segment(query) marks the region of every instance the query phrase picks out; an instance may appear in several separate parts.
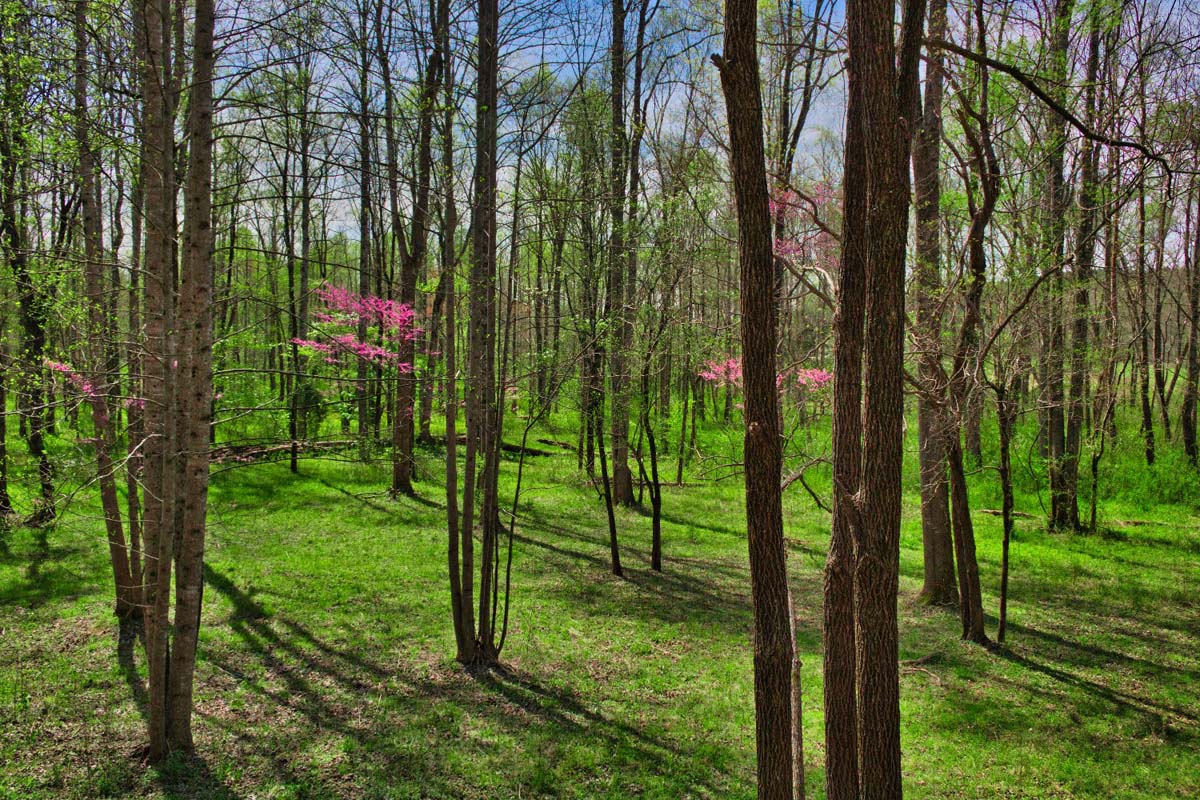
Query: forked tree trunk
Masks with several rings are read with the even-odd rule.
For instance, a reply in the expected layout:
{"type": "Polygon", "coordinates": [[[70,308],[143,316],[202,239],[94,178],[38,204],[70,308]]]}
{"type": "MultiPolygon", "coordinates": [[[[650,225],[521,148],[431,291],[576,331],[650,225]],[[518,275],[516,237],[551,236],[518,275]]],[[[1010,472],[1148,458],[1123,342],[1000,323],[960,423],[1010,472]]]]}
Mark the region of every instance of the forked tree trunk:
{"type": "Polygon", "coordinates": [[[848,90],[841,283],[835,327],[834,480],[835,488],[834,528],[826,574],[826,647],[827,793],[830,798],[893,798],[901,796],[897,609],[902,450],[903,390],[904,282],[909,192],[910,133],[902,120],[911,119],[917,110],[918,60],[924,24],[925,0],[910,0],[903,5],[900,39],[894,40],[895,7],[885,0],[851,0],[846,7],[848,90]],[[846,672],[854,676],[851,688],[843,680],[846,672]]]}
{"type": "Polygon", "coordinates": [[[443,80],[442,150],[443,224],[441,251],[441,265],[445,288],[445,315],[444,356],[446,365],[445,394],[447,531],[448,535],[448,566],[452,605],[452,614],[457,646],[456,659],[463,664],[473,664],[475,660],[475,629],[473,592],[474,572],[474,540],[470,532],[468,512],[460,528],[458,489],[457,430],[458,400],[456,322],[457,298],[455,289],[457,268],[456,251],[457,213],[453,177],[455,173],[453,125],[454,121],[454,79],[449,36],[449,0],[437,0],[437,45],[442,54],[443,80]]]}
{"type": "Polygon", "coordinates": [[[173,241],[175,236],[173,103],[169,88],[172,56],[169,27],[172,11],[170,0],[144,0],[142,14],[145,48],[142,68],[145,226],[144,268],[145,352],[143,363],[143,390],[145,398],[144,499],[145,582],[149,760],[160,763],[169,754],[167,686],[170,654],[169,593],[174,556],[176,479],[175,393],[176,375],[173,339],[174,315],[173,241]]]}
{"type": "MultiPolygon", "coordinates": [[[[464,504],[473,503],[478,493],[481,537],[478,627],[475,660],[487,664],[497,662],[499,655],[491,622],[497,576],[496,562],[499,530],[498,478],[500,443],[499,416],[499,388],[496,380],[497,270],[496,258],[498,43],[499,8],[497,0],[478,0],[478,69],[476,93],[476,155],[472,206],[473,260],[470,281],[469,357],[468,452],[473,448],[483,461],[472,495],[464,496],[464,504]]],[[[464,525],[463,536],[473,535],[470,525],[464,525]]]]}
{"type": "MultiPolygon", "coordinates": [[[[952,521],[959,582],[960,608],[964,638],[982,644],[986,642],[973,522],[971,518],[965,472],[963,442],[970,442],[971,420],[983,398],[974,375],[980,373],[980,335],[983,294],[987,282],[986,235],[998,200],[1000,188],[1000,168],[993,146],[989,97],[989,75],[981,68],[978,79],[979,104],[973,108],[969,97],[961,96],[963,107],[960,117],[971,143],[971,153],[968,164],[981,197],[977,199],[975,188],[968,189],[967,199],[970,221],[967,237],[967,271],[963,313],[949,381],[949,391],[955,424],[947,431],[950,475],[952,521]]],[[[982,4],[977,3],[975,10],[976,50],[986,58],[987,40],[982,4]]]]}
{"type": "Polygon", "coordinates": [[[193,685],[204,582],[204,554],[209,470],[210,428],[212,421],[212,291],[213,259],[212,194],[214,33],[214,0],[196,0],[192,50],[193,64],[187,128],[189,143],[185,192],[183,243],[178,322],[181,341],[178,370],[184,381],[179,393],[179,441],[183,447],[181,498],[182,503],[176,559],[175,612],[168,688],[168,741],[172,751],[189,752],[193,749],[191,725],[193,685]]]}

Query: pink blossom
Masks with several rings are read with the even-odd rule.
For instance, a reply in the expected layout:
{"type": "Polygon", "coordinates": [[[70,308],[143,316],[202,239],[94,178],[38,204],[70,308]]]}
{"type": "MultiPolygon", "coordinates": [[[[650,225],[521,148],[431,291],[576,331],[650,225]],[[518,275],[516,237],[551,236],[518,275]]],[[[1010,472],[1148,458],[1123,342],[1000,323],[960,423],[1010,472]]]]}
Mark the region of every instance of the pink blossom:
{"type": "Polygon", "coordinates": [[[318,314],[313,317],[319,321],[353,325],[363,322],[370,326],[377,326],[401,340],[412,340],[419,332],[415,325],[416,312],[409,306],[400,302],[371,295],[361,296],[327,282],[317,290],[318,297],[329,310],[345,316],[339,318],[331,314],[318,314]]]}
{"type": "MultiPolygon", "coordinates": [[[[713,359],[705,362],[705,368],[697,374],[701,379],[718,386],[732,386],[739,389],[742,385],[743,379],[742,363],[740,358],[731,357],[724,359],[713,359]]],[[[791,373],[797,386],[806,391],[817,391],[829,385],[834,376],[827,371],[817,368],[803,368],[791,373]]],[[[777,389],[782,390],[790,371],[777,373],[776,380],[777,389]]]]}
{"type": "Polygon", "coordinates": [[[824,181],[819,181],[813,185],[811,191],[814,203],[819,206],[826,206],[833,202],[835,198],[833,190],[829,183],[824,181]]]}
{"type": "Polygon", "coordinates": [[[804,254],[804,243],[791,240],[780,239],[776,239],[774,243],[774,251],[776,255],[788,258],[796,258],[804,254]]]}
{"type": "Polygon", "coordinates": [[[708,382],[720,386],[730,385],[736,387],[740,387],[742,382],[742,367],[740,358],[730,358],[723,360],[710,360],[705,363],[705,369],[698,373],[699,377],[708,382]]]}
{"type": "Polygon", "coordinates": [[[796,382],[800,387],[809,391],[814,391],[819,390],[830,384],[833,379],[833,375],[827,371],[817,368],[812,369],[801,369],[796,372],[796,382]]]}
{"type": "Polygon", "coordinates": [[[327,282],[315,292],[326,310],[313,313],[314,322],[334,328],[316,331],[317,337],[309,339],[292,338],[292,344],[322,354],[324,363],[338,364],[343,355],[381,365],[391,366],[402,372],[410,372],[413,366],[399,362],[400,354],[387,346],[392,343],[413,341],[421,332],[415,325],[416,313],[410,306],[388,299],[369,295],[363,296],[327,282]],[[359,338],[359,330],[364,326],[374,330],[383,343],[378,344],[359,338]]]}
{"type": "Polygon", "coordinates": [[[798,214],[800,206],[800,198],[795,191],[789,189],[776,191],[769,199],[769,211],[772,218],[777,221],[783,221],[793,218],[798,214]]]}
{"type": "Polygon", "coordinates": [[[96,399],[99,395],[92,383],[76,372],[69,365],[51,360],[46,360],[45,365],[48,369],[62,374],[67,382],[86,398],[90,400],[96,399]]]}

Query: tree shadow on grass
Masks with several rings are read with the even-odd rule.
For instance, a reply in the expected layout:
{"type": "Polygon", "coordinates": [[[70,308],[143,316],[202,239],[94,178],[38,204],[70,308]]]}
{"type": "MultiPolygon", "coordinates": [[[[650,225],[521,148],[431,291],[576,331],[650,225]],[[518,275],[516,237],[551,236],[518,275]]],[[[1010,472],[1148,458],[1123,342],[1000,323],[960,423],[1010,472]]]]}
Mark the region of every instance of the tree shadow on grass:
{"type": "MultiPolygon", "coordinates": [[[[258,697],[249,720],[202,706],[199,712],[211,726],[225,730],[257,763],[250,772],[265,764],[275,780],[321,797],[369,796],[375,786],[404,797],[407,790],[423,797],[462,797],[465,779],[458,764],[464,758],[503,764],[495,777],[510,789],[552,778],[558,763],[546,753],[583,749],[599,752],[605,766],[595,779],[608,781],[608,774],[671,773],[708,796],[721,790],[712,783],[723,771],[711,765],[712,746],[698,752],[690,742],[651,733],[604,713],[597,701],[539,675],[505,668],[470,672],[440,664],[401,662],[391,665],[364,655],[363,651],[321,640],[299,622],[279,615],[271,619],[253,598],[222,574],[207,568],[206,584],[229,599],[236,611],[229,625],[241,640],[237,648],[209,648],[203,658],[219,670],[218,683],[232,678],[242,691],[258,697]],[[301,753],[334,748],[353,761],[353,773],[335,774],[300,757],[301,753]],[[512,743],[513,753],[497,763],[493,736],[512,743]],[[479,738],[472,733],[481,728],[495,732],[479,738]]],[[[739,762],[732,752],[722,761],[739,762]]]]}
{"type": "Polygon", "coordinates": [[[141,644],[143,654],[145,646],[145,630],[141,620],[123,619],[119,622],[118,631],[117,654],[118,665],[126,682],[139,713],[143,719],[148,718],[148,695],[145,683],[138,671],[135,658],[135,645],[141,644]]]}
{"type": "Polygon", "coordinates": [[[1102,668],[1109,664],[1118,663],[1157,679],[1164,673],[1174,673],[1191,686],[1200,685],[1200,669],[1189,669],[1152,661],[1112,649],[1068,638],[1049,631],[1041,630],[1018,623],[1009,622],[1007,626],[1010,632],[1024,639],[1035,639],[1055,649],[1056,656],[1053,660],[1063,664],[1084,667],[1102,668]]]}
{"type": "Polygon", "coordinates": [[[157,768],[156,782],[162,790],[164,800],[241,800],[242,796],[213,773],[207,759],[198,754],[170,757],[165,764],[157,768]]]}
{"type": "MultiPolygon", "coordinates": [[[[667,623],[697,622],[714,623],[743,631],[749,623],[749,578],[743,577],[745,592],[726,591],[713,583],[712,576],[698,575],[676,560],[667,559],[662,573],[646,569],[634,569],[627,562],[624,577],[626,582],[640,590],[633,598],[622,598],[619,610],[614,608],[614,613],[653,617],[667,623]]],[[[548,562],[583,564],[598,577],[610,575],[611,565],[607,555],[594,554],[552,542],[534,535],[534,531],[552,532],[568,539],[577,537],[561,529],[541,527],[528,521],[521,528],[529,533],[514,533],[514,541],[520,545],[539,548],[548,562]]],[[[650,554],[622,545],[623,561],[629,562],[631,556],[639,562],[648,563],[650,554]]],[[[571,581],[569,591],[576,593],[585,592],[586,584],[571,581]]],[[[584,543],[599,545],[598,539],[594,542],[584,539],[584,543]]],[[[722,568],[711,564],[715,571],[722,568]]]]}
{"type": "Polygon", "coordinates": [[[317,477],[313,480],[336,492],[352,499],[371,510],[392,515],[403,509],[403,503],[409,502],[432,509],[445,509],[445,504],[425,497],[419,494],[405,495],[388,505],[376,501],[371,496],[354,493],[345,488],[332,483],[322,477],[317,477]]]}
{"type": "MultiPolygon", "coordinates": [[[[625,568],[624,581],[639,590],[631,596],[622,596],[612,613],[675,624],[692,623],[715,626],[736,637],[749,636],[752,619],[749,568],[742,560],[718,562],[711,559],[677,556],[665,552],[662,572],[649,570],[650,556],[649,550],[630,546],[626,540],[621,546],[625,568]],[[634,563],[644,565],[643,569],[630,568],[634,563]]],[[[598,527],[593,530],[565,526],[559,517],[547,515],[531,507],[521,516],[519,533],[514,536],[516,543],[544,551],[545,561],[541,568],[560,571],[571,564],[584,565],[589,572],[606,577],[610,574],[607,534],[598,527]],[[571,547],[566,543],[578,543],[583,548],[571,547]]],[[[818,604],[797,604],[797,632],[801,651],[817,652],[821,638],[818,604]],[[803,617],[806,612],[812,612],[812,618],[803,617]]],[[[806,597],[820,595],[820,569],[793,572],[791,583],[806,597]]],[[[578,581],[568,583],[565,590],[585,594],[586,585],[578,581]]],[[[808,554],[808,547],[793,548],[808,554]]]]}
{"type": "Polygon", "coordinates": [[[1167,703],[1109,687],[1080,675],[1047,663],[1040,662],[1005,645],[992,645],[992,651],[1000,657],[1033,672],[1040,674],[1128,712],[1153,715],[1168,715],[1187,720],[1194,724],[1200,720],[1195,710],[1184,709],[1167,703]]]}
{"type": "Polygon", "coordinates": [[[108,564],[101,560],[79,558],[86,553],[86,548],[76,545],[51,545],[49,535],[55,529],[42,527],[30,529],[33,537],[32,547],[27,550],[12,547],[7,562],[13,564],[25,564],[23,579],[0,586],[0,606],[19,605],[31,611],[61,599],[89,592],[102,580],[108,564]]]}

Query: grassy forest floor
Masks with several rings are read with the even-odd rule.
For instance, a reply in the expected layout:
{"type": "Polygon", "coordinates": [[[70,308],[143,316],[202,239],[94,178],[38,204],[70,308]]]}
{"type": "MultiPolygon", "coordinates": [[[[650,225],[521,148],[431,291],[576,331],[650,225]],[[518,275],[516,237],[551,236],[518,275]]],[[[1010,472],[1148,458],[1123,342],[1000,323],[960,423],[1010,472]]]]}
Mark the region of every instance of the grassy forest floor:
{"type": "MultiPolygon", "coordinates": [[[[502,672],[470,677],[455,665],[450,621],[440,450],[423,451],[419,498],[393,501],[386,496],[387,466],[307,459],[295,477],[278,462],[219,470],[213,478],[203,626],[196,683],[198,759],[150,772],[139,759],[145,701],[142,650],[110,615],[111,577],[101,523],[88,493],[77,496],[59,526],[46,530],[15,528],[0,535],[0,798],[178,797],[183,798],[752,798],[754,767],[749,585],[740,476],[716,481],[694,468],[686,485],[664,491],[665,572],[649,570],[650,517],[636,510],[618,510],[626,579],[609,575],[604,509],[567,452],[528,458],[514,549],[512,613],[502,672]]],[[[910,440],[901,561],[900,605],[904,774],[910,798],[1192,798],[1200,796],[1200,548],[1194,472],[1166,457],[1153,472],[1138,464],[1136,447],[1109,460],[1098,536],[1046,533],[1032,472],[1021,480],[1013,557],[1008,645],[991,651],[959,641],[957,616],[918,604],[922,556],[914,447],[910,440]]],[[[823,796],[820,623],[821,576],[829,519],[797,484],[786,495],[790,563],[803,662],[805,756],[809,796],[823,796]]],[[[998,608],[1000,519],[980,512],[976,520],[986,610],[998,608]]],[[[972,477],[975,509],[999,508],[993,470],[972,477]]],[[[712,454],[738,439],[733,427],[708,429],[701,443],[712,454]]],[[[510,497],[516,463],[507,455],[504,479],[510,497]]],[[[569,429],[541,433],[570,439],[569,429]]]]}

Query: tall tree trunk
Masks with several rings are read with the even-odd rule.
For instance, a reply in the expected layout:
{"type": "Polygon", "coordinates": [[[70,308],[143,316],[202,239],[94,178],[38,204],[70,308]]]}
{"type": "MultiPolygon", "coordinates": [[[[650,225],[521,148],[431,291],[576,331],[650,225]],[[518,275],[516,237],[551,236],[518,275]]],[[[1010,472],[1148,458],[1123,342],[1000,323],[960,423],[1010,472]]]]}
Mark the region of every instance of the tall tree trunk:
{"type": "Polygon", "coordinates": [[[1187,273],[1188,283],[1188,313],[1190,321],[1187,343],[1187,378],[1185,383],[1180,425],[1185,451],[1191,464],[1195,466],[1198,460],[1197,435],[1197,399],[1200,392],[1200,192],[1193,181],[1191,189],[1195,202],[1190,242],[1184,245],[1191,247],[1187,273]]]}
{"type": "Polygon", "coordinates": [[[77,172],[80,191],[83,228],[85,292],[88,306],[90,383],[92,388],[89,398],[95,435],[97,475],[115,585],[115,613],[122,618],[132,617],[141,611],[140,588],[134,582],[122,522],[112,452],[116,432],[109,411],[110,383],[106,367],[105,351],[114,333],[104,304],[100,194],[97,184],[98,165],[92,142],[88,92],[87,0],[77,0],[74,8],[76,138],[79,150],[77,172]]]}
{"type": "MultiPolygon", "coordinates": [[[[6,87],[0,114],[0,248],[14,276],[20,331],[20,342],[15,365],[17,398],[20,435],[25,437],[29,454],[38,467],[39,495],[28,521],[35,526],[49,522],[55,517],[53,471],[45,444],[47,410],[44,361],[46,353],[45,308],[46,301],[36,284],[29,263],[29,245],[22,205],[27,188],[28,154],[30,132],[25,101],[29,89],[27,73],[18,70],[12,77],[13,85],[6,87]]],[[[19,5],[7,21],[9,36],[28,36],[31,11],[19,5]]]]}
{"type": "MultiPolygon", "coordinates": [[[[1065,519],[1073,531],[1081,528],[1078,507],[1078,477],[1087,390],[1091,377],[1088,370],[1089,328],[1091,323],[1090,292],[1096,238],[1099,228],[1097,220],[1099,166],[1099,148],[1086,136],[1081,145],[1081,167],[1079,197],[1080,216],[1076,238],[1074,273],[1074,317],[1070,369],[1070,389],[1067,412],[1064,461],[1065,519]]],[[[1098,119],[1097,82],[1099,75],[1101,35],[1101,23],[1099,11],[1094,7],[1089,10],[1088,56],[1084,92],[1085,115],[1088,125],[1094,128],[1098,119]]]]}
{"type": "Polygon", "coordinates": [[[1141,415],[1141,429],[1144,439],[1146,465],[1154,465],[1156,455],[1150,377],[1152,368],[1150,353],[1150,327],[1148,305],[1147,267],[1146,262],[1147,202],[1144,171],[1138,177],[1138,207],[1137,250],[1136,254],[1138,298],[1136,303],[1138,348],[1137,353],[1137,386],[1141,415]]]}
{"type": "MultiPolygon", "coordinates": [[[[395,136],[395,102],[389,55],[382,29],[382,2],[377,6],[376,24],[377,53],[384,85],[387,175],[392,234],[400,247],[401,267],[399,299],[401,303],[415,308],[417,281],[427,253],[432,166],[432,132],[439,86],[442,76],[441,49],[431,42],[418,98],[418,125],[416,167],[412,201],[412,229],[405,238],[399,203],[399,178],[398,149],[395,136]]],[[[405,338],[400,343],[400,361],[415,368],[398,376],[393,425],[393,457],[392,494],[414,494],[414,416],[417,382],[414,340],[405,338]]]]}
{"type": "Polygon", "coordinates": [[[911,134],[903,121],[914,117],[918,104],[918,59],[924,24],[925,0],[909,0],[903,6],[899,41],[894,40],[895,7],[884,0],[851,0],[846,7],[848,91],[842,270],[835,334],[834,480],[837,487],[833,536],[826,574],[826,671],[827,763],[838,765],[835,778],[826,767],[829,798],[896,798],[901,796],[897,609],[902,450],[903,392],[904,282],[908,213],[911,134]],[[854,675],[853,695],[841,684],[831,693],[828,679],[841,668],[854,675]],[[846,656],[847,607],[852,607],[853,659],[846,656]],[[848,735],[846,713],[854,714],[853,736],[848,735]],[[856,785],[844,772],[855,764],[856,785]],[[852,573],[852,594],[844,583],[847,571],[852,573]]]}
{"type": "MultiPolygon", "coordinates": [[[[831,536],[824,575],[823,632],[824,656],[824,696],[826,753],[826,790],[829,800],[856,800],[859,796],[854,595],[854,545],[861,522],[857,500],[861,479],[862,352],[866,277],[868,268],[865,236],[843,235],[834,329],[834,403],[832,419],[833,459],[833,507],[831,536]]],[[[863,85],[856,75],[848,90],[844,152],[843,231],[864,231],[867,213],[866,138],[863,85]]]]}
{"type": "MultiPolygon", "coordinates": [[[[459,406],[457,380],[457,324],[456,317],[457,231],[458,219],[454,188],[455,165],[454,154],[454,78],[449,29],[450,0],[437,0],[437,46],[442,54],[443,88],[441,177],[444,194],[442,213],[441,260],[442,276],[445,282],[445,316],[444,355],[446,364],[445,397],[447,530],[448,534],[448,566],[458,662],[469,665],[475,662],[476,648],[473,591],[474,574],[474,542],[471,530],[469,505],[463,504],[463,523],[460,527],[458,487],[457,442],[457,419],[459,406]]],[[[473,479],[468,471],[466,478],[470,484],[473,479]]],[[[470,493],[463,495],[470,503],[470,493]]]]}
{"type": "MultiPolygon", "coordinates": [[[[491,624],[494,583],[497,579],[494,561],[497,553],[499,528],[498,477],[501,432],[499,428],[499,390],[496,380],[497,282],[496,242],[497,192],[498,4],[497,0],[478,0],[478,69],[476,93],[476,155],[472,206],[473,260],[470,281],[470,379],[468,410],[469,439],[474,441],[483,461],[478,480],[481,548],[478,627],[476,659],[485,663],[495,662],[499,657],[491,624]]],[[[465,526],[464,536],[472,535],[470,529],[465,526]]]]}
{"type": "MultiPolygon", "coordinates": [[[[944,430],[948,423],[944,409],[928,397],[928,392],[943,396],[941,358],[942,290],[940,258],[940,145],[942,133],[943,55],[940,50],[932,50],[927,60],[923,111],[913,144],[914,199],[916,215],[916,261],[918,366],[923,388],[917,399],[923,545],[924,549],[924,581],[920,597],[932,605],[954,605],[959,601],[955,585],[954,557],[951,533],[944,430]]],[[[946,0],[932,0],[929,10],[928,34],[931,39],[944,39],[947,24],[946,0]]]]}
{"type": "Polygon", "coordinates": [[[626,244],[627,141],[624,112],[624,95],[626,76],[624,30],[626,17],[625,0],[610,0],[612,35],[610,54],[610,187],[609,206],[611,229],[608,250],[608,279],[607,312],[612,321],[608,338],[608,363],[610,376],[613,485],[613,501],[627,506],[633,502],[632,473],[628,464],[629,398],[629,379],[625,337],[631,311],[626,304],[626,266],[629,255],[626,244]]]}
{"type": "MultiPolygon", "coordinates": [[[[1073,525],[1066,474],[1065,401],[1063,389],[1065,339],[1062,308],[1064,282],[1061,270],[1065,254],[1065,232],[1068,192],[1063,172],[1067,138],[1066,119],[1052,109],[1047,109],[1046,136],[1048,151],[1045,162],[1045,176],[1042,197],[1042,271],[1057,270],[1051,283],[1053,290],[1045,307],[1047,328],[1044,334],[1043,357],[1044,382],[1042,402],[1047,430],[1046,440],[1051,498],[1050,525],[1056,529],[1070,529],[1073,525]]],[[[1065,84],[1068,72],[1068,53],[1070,25],[1075,0],[1056,0],[1052,16],[1049,48],[1050,72],[1055,100],[1065,106],[1065,84]]]]}
{"type": "MultiPolygon", "coordinates": [[[[984,645],[988,641],[985,631],[973,523],[971,518],[963,455],[963,440],[970,440],[971,420],[983,398],[974,375],[981,373],[979,346],[983,294],[987,281],[986,245],[985,238],[998,200],[1000,188],[1000,170],[993,146],[989,100],[989,74],[982,67],[978,74],[978,107],[972,107],[966,95],[960,96],[963,107],[961,115],[971,149],[969,166],[982,197],[977,200],[975,190],[969,188],[967,195],[970,224],[966,237],[968,270],[963,312],[949,383],[949,392],[955,423],[947,432],[950,476],[951,508],[955,549],[958,566],[960,608],[964,638],[984,645]]],[[[980,0],[975,9],[976,51],[986,57],[987,43],[984,12],[980,0]]]]}
{"type": "Polygon", "coordinates": [[[778,343],[778,297],[763,134],[763,118],[757,46],[757,4],[751,0],[727,0],[725,10],[724,57],[715,57],[725,98],[738,226],[744,401],[744,454],[747,522],[753,611],[756,732],[759,798],[802,798],[804,791],[800,714],[793,683],[799,678],[786,563],[781,494],[782,446],[776,359],[778,343]]]}
{"type": "Polygon", "coordinates": [[[145,204],[144,295],[146,341],[143,374],[145,399],[144,496],[143,528],[145,548],[146,647],[148,670],[148,721],[149,759],[160,763],[169,753],[168,665],[170,660],[169,597],[174,550],[177,487],[176,376],[174,337],[174,240],[175,236],[174,107],[170,86],[172,54],[170,22],[172,15],[171,0],[143,0],[142,13],[145,47],[142,72],[144,162],[142,171],[145,204]]]}
{"type": "Polygon", "coordinates": [[[190,752],[193,748],[191,725],[193,685],[204,582],[204,554],[210,454],[210,428],[212,421],[212,295],[213,257],[212,200],[214,30],[214,0],[195,0],[192,55],[193,61],[187,128],[189,143],[185,191],[183,245],[178,323],[181,339],[179,372],[186,379],[179,396],[179,440],[183,447],[182,509],[176,558],[175,613],[168,690],[169,716],[168,739],[172,751],[190,752]]]}
{"type": "MultiPolygon", "coordinates": [[[[372,195],[371,172],[370,91],[370,48],[367,37],[367,15],[366,0],[362,0],[362,5],[359,9],[358,36],[359,54],[357,95],[358,111],[359,232],[358,292],[363,298],[371,293],[371,199],[372,195]]],[[[359,441],[359,456],[364,462],[368,459],[371,447],[370,418],[370,403],[367,362],[360,358],[356,365],[357,432],[359,441]]],[[[358,341],[367,341],[367,315],[360,315],[357,330],[358,341]]]]}

